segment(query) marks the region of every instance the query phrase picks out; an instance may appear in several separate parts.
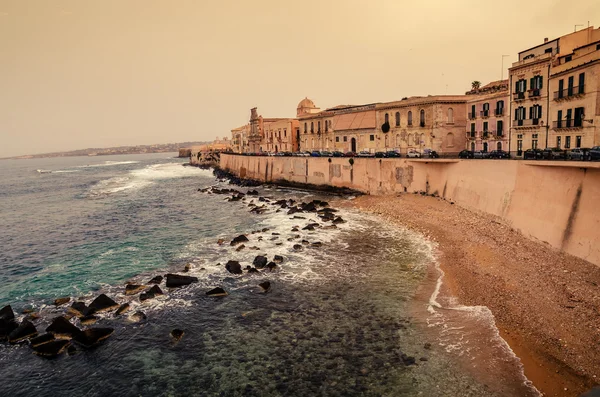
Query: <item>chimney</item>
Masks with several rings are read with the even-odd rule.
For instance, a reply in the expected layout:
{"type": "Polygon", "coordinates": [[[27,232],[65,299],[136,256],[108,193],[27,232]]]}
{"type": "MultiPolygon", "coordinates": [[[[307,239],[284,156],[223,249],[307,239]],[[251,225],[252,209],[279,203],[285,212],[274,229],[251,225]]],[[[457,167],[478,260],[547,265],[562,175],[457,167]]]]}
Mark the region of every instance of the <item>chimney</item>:
{"type": "Polygon", "coordinates": [[[548,38],[544,38],[544,43],[547,43],[548,42],[548,38]]]}

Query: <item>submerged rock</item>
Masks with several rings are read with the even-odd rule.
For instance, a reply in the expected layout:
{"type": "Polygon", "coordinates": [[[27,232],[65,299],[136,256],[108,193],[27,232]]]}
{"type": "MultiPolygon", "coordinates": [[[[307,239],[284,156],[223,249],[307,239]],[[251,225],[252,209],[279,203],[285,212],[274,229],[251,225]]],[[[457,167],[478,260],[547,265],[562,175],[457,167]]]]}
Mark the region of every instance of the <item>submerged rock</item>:
{"type": "Polygon", "coordinates": [[[157,295],[161,295],[165,294],[163,292],[158,285],[155,285],[145,293],[140,294],[140,301],[144,301],[146,300],[155,298],[157,295]]]}
{"type": "Polygon", "coordinates": [[[322,242],[314,242],[310,245],[313,247],[321,247],[323,246],[322,242]]]}
{"type": "Polygon", "coordinates": [[[271,283],[268,281],[266,281],[259,284],[259,287],[261,287],[263,293],[266,293],[270,291],[271,289],[271,283]]]}
{"type": "Polygon", "coordinates": [[[114,328],[89,328],[80,332],[73,336],[73,340],[78,343],[86,347],[91,347],[97,344],[111,336],[114,332],[114,328]]]}
{"type": "Polygon", "coordinates": [[[198,282],[198,278],[196,277],[179,275],[175,274],[166,274],[166,284],[167,288],[175,288],[189,285],[189,284],[198,282]]]}
{"type": "Polygon", "coordinates": [[[130,295],[134,295],[144,290],[146,287],[145,285],[129,284],[127,284],[125,290],[125,295],[130,296],[130,295]]]}
{"type": "Polygon", "coordinates": [[[88,308],[85,304],[85,303],[81,301],[77,301],[76,303],[75,301],[67,311],[67,313],[77,317],[83,317],[88,310],[88,308]]]}
{"type": "Polygon", "coordinates": [[[88,325],[95,324],[98,320],[99,318],[96,316],[92,315],[88,315],[81,318],[80,319],[80,323],[83,325],[88,325]]]}
{"type": "Polygon", "coordinates": [[[217,244],[219,245],[223,245],[225,241],[224,239],[220,238],[219,240],[218,238],[217,244]]]}
{"type": "Polygon", "coordinates": [[[19,326],[14,319],[14,313],[11,306],[9,305],[4,307],[0,311],[0,341],[7,339],[9,334],[19,326]]]}
{"type": "Polygon", "coordinates": [[[147,317],[144,312],[138,311],[127,317],[128,321],[135,323],[137,323],[143,321],[147,319],[147,317]]]}
{"type": "Polygon", "coordinates": [[[31,347],[35,347],[52,341],[56,339],[55,338],[54,335],[50,333],[46,333],[46,334],[41,335],[34,338],[30,339],[30,343],[31,347]]]}
{"type": "Polygon", "coordinates": [[[159,275],[157,276],[156,276],[149,281],[148,284],[160,284],[162,282],[163,278],[163,276],[159,275]]]}
{"type": "Polygon", "coordinates": [[[297,251],[302,250],[303,248],[303,246],[299,244],[295,244],[294,246],[293,244],[293,249],[297,251]]]}
{"type": "Polygon", "coordinates": [[[269,262],[266,266],[266,267],[269,271],[273,271],[273,270],[277,269],[277,264],[276,264],[273,262],[269,262]]]}
{"type": "Polygon", "coordinates": [[[118,316],[125,313],[131,309],[131,307],[129,303],[124,303],[119,307],[115,313],[115,316],[118,316]]]}
{"type": "Polygon", "coordinates": [[[32,346],[34,353],[40,356],[45,357],[52,358],[57,356],[63,353],[70,345],[70,340],[54,340],[43,344],[32,346]]]}
{"type": "Polygon", "coordinates": [[[254,267],[250,267],[248,270],[247,268],[248,272],[249,273],[259,273],[258,269],[257,269],[254,267]]]}
{"type": "Polygon", "coordinates": [[[69,302],[72,299],[69,297],[62,297],[54,300],[54,305],[56,306],[60,306],[69,302]]]}
{"type": "Polygon", "coordinates": [[[279,255],[275,255],[273,259],[273,262],[276,263],[281,263],[285,260],[284,259],[283,257],[279,255]]]}
{"type": "Polygon", "coordinates": [[[65,317],[61,316],[54,319],[52,323],[46,328],[46,332],[52,333],[56,338],[65,339],[70,339],[76,334],[80,332],[80,329],[71,323],[65,318],[65,317]]]}
{"type": "Polygon", "coordinates": [[[225,266],[227,271],[233,274],[243,274],[240,263],[237,261],[229,260],[225,266]]]}
{"type": "Polygon", "coordinates": [[[230,245],[233,246],[243,242],[247,242],[249,241],[247,237],[244,235],[240,235],[236,237],[231,241],[230,245]]]}
{"type": "Polygon", "coordinates": [[[213,289],[207,292],[206,291],[206,295],[216,297],[227,296],[228,294],[224,289],[220,287],[217,287],[213,289]]]}
{"type": "Polygon", "coordinates": [[[189,272],[191,269],[191,264],[189,263],[185,265],[183,272],[189,272]]]}
{"type": "Polygon", "coordinates": [[[243,244],[239,245],[236,249],[237,253],[238,252],[244,249],[246,247],[244,246],[246,245],[243,244]]]}
{"type": "Polygon", "coordinates": [[[253,264],[257,269],[261,269],[265,267],[267,263],[268,262],[267,257],[260,255],[254,258],[253,264]]]}
{"type": "Polygon", "coordinates": [[[31,322],[27,320],[23,320],[21,324],[8,335],[8,341],[11,343],[18,343],[30,338],[37,336],[37,330],[35,326],[31,322]]]}
{"type": "Polygon", "coordinates": [[[15,316],[11,306],[9,305],[7,305],[0,310],[0,320],[8,321],[10,320],[14,320],[15,316]]]}
{"type": "Polygon", "coordinates": [[[184,335],[184,331],[180,329],[174,329],[170,332],[170,336],[177,342],[181,340],[184,335]]]}
{"type": "Polygon", "coordinates": [[[333,220],[333,224],[338,224],[345,223],[345,219],[344,221],[342,217],[337,217],[333,220]]]}
{"type": "Polygon", "coordinates": [[[109,311],[118,308],[120,305],[106,295],[105,294],[101,294],[88,306],[88,310],[85,315],[87,315],[99,312],[109,311]]]}

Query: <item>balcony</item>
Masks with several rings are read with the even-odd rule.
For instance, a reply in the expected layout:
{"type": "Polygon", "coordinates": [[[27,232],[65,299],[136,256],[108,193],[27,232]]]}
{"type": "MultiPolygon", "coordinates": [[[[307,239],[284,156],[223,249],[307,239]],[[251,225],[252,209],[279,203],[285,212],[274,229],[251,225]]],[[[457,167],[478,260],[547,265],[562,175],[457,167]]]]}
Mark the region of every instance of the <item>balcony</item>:
{"type": "Polygon", "coordinates": [[[579,119],[563,119],[565,120],[561,120],[555,121],[553,123],[553,129],[558,130],[563,129],[567,129],[582,128],[583,126],[582,124],[583,120],[579,119]]]}
{"type": "Polygon", "coordinates": [[[528,97],[531,98],[537,98],[541,97],[541,90],[539,89],[532,89],[528,90],[528,97]]]}
{"type": "Polygon", "coordinates": [[[489,139],[490,137],[490,132],[491,131],[485,130],[483,131],[482,132],[482,139],[489,139]]]}
{"type": "Polygon", "coordinates": [[[471,121],[472,120],[476,119],[476,113],[470,112],[468,113],[468,117],[471,121]]]}
{"type": "Polygon", "coordinates": [[[495,109],[495,115],[496,117],[503,116],[504,114],[504,109],[502,108],[499,108],[495,109]]]}
{"type": "Polygon", "coordinates": [[[480,112],[480,116],[483,118],[485,118],[489,117],[489,112],[490,114],[489,110],[484,110],[480,112]]]}
{"type": "Polygon", "coordinates": [[[514,93],[513,94],[513,100],[516,101],[524,100],[525,98],[525,92],[516,92],[514,93]]]}
{"type": "Polygon", "coordinates": [[[554,92],[554,100],[558,101],[559,100],[568,99],[585,94],[585,85],[580,85],[582,86],[569,87],[569,88],[557,91],[554,92]]]}
{"type": "Polygon", "coordinates": [[[540,119],[524,119],[522,120],[513,120],[513,126],[516,127],[534,127],[540,125],[540,119]]]}
{"type": "Polygon", "coordinates": [[[466,139],[469,140],[475,140],[476,138],[476,132],[474,131],[467,131],[466,134],[466,139]]]}

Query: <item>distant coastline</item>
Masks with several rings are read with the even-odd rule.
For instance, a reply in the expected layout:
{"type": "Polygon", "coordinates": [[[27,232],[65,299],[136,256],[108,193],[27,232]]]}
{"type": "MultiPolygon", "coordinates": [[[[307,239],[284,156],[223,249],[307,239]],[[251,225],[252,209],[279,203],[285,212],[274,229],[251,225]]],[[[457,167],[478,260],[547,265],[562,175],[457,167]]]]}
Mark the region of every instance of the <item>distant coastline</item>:
{"type": "Polygon", "coordinates": [[[119,155],[130,154],[163,153],[164,152],[178,152],[182,149],[187,149],[193,146],[198,146],[208,143],[201,141],[195,142],[188,142],[147,145],[125,146],[103,148],[91,148],[68,151],[37,154],[16,156],[10,157],[0,158],[0,160],[19,159],[51,158],[52,157],[97,156],[119,155]]]}

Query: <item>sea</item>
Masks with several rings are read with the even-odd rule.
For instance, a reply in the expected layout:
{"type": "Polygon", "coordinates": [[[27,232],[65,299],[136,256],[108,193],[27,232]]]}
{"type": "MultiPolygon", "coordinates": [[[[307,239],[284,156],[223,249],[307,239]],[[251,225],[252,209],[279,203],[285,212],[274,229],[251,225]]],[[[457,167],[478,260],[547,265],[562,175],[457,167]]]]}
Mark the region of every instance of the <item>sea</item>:
{"type": "MultiPolygon", "coordinates": [[[[525,377],[520,361],[500,337],[488,308],[462,306],[449,297],[439,296],[444,276],[437,266],[435,244],[422,236],[344,205],[355,198],[274,186],[238,187],[215,178],[212,171],[189,166],[174,154],[156,154],[11,160],[0,160],[0,307],[11,304],[18,321],[30,317],[40,333],[75,300],[89,303],[103,292],[119,303],[129,302],[134,310],[125,315],[103,314],[93,327],[113,327],[114,335],[91,349],[75,345],[76,352],[50,359],[36,356],[27,344],[0,343],[0,391],[2,396],[517,396],[540,396],[525,377]],[[325,201],[346,221],[333,228],[302,229],[311,222],[326,224],[313,213],[290,214],[273,204],[274,200],[325,201]],[[125,296],[125,283],[146,284],[152,277],[170,272],[198,277],[198,283],[171,290],[161,283],[164,295],[141,302],[138,295],[125,296]],[[284,257],[276,270],[234,275],[224,267],[228,260],[238,260],[244,269],[259,255],[284,257]],[[255,188],[260,195],[229,202],[228,196],[199,191],[208,187],[231,188],[244,192],[255,188]],[[250,239],[240,251],[228,243],[242,233],[250,239]],[[224,288],[229,295],[217,298],[205,295],[214,287],[224,288]],[[251,213],[251,204],[265,205],[265,213],[251,213]],[[69,304],[55,307],[55,298],[71,297],[69,304]],[[178,342],[170,334],[174,328],[185,332],[178,342]],[[266,294],[259,284],[269,280],[271,287],[266,294]],[[131,318],[132,312],[144,312],[146,319],[131,318]]],[[[73,318],[74,325],[86,328],[73,318]]]]}

